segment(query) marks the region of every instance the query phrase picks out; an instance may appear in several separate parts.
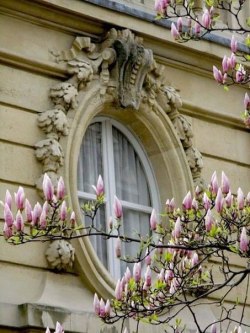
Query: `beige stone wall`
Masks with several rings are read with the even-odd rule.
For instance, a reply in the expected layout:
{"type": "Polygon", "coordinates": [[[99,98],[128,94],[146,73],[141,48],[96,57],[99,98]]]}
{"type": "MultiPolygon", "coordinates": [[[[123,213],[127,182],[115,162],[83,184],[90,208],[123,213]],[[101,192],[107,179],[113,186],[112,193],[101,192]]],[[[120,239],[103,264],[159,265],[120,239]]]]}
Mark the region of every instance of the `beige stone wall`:
{"type": "MultiPolygon", "coordinates": [[[[139,36],[143,37],[145,46],[152,49],[157,62],[164,66],[164,75],[167,83],[179,90],[183,103],[181,111],[192,123],[194,134],[193,142],[203,155],[204,162],[203,177],[208,182],[213,171],[220,173],[223,169],[230,178],[234,192],[240,185],[245,192],[250,189],[249,169],[250,165],[249,140],[249,133],[244,127],[240,118],[244,88],[233,88],[228,92],[217,86],[212,77],[211,70],[213,63],[218,64],[225,51],[222,46],[203,42],[180,45],[172,41],[169,31],[164,28],[123,13],[116,13],[81,0],[42,0],[38,1],[14,0],[0,0],[0,72],[1,76],[0,93],[0,200],[3,200],[7,187],[12,193],[22,185],[33,204],[39,199],[35,184],[42,172],[42,165],[36,160],[34,146],[39,141],[44,139],[44,135],[37,125],[37,114],[53,106],[49,98],[49,90],[55,83],[67,80],[65,65],[56,63],[53,54],[57,51],[69,49],[76,36],[89,36],[94,40],[99,40],[112,26],[131,29],[139,36]]],[[[13,327],[19,328],[53,326],[56,320],[63,322],[65,329],[77,332],[90,332],[100,330],[100,323],[92,314],[92,293],[78,264],[69,273],[57,274],[49,270],[44,254],[48,244],[24,245],[17,247],[7,245],[2,238],[0,244],[0,322],[1,332],[6,332],[13,327]]],[[[153,1],[124,1],[119,2],[135,6],[139,10],[143,8],[150,12],[153,1]]],[[[158,177],[165,177],[165,170],[162,170],[158,177]]],[[[66,169],[62,168],[59,172],[65,176],[66,169]]],[[[155,157],[154,163],[159,163],[159,157],[155,157]]],[[[167,192],[161,188],[162,196],[167,192]]],[[[4,212],[0,209],[1,220],[4,212]]],[[[76,245],[79,252],[80,247],[76,245]]]]}

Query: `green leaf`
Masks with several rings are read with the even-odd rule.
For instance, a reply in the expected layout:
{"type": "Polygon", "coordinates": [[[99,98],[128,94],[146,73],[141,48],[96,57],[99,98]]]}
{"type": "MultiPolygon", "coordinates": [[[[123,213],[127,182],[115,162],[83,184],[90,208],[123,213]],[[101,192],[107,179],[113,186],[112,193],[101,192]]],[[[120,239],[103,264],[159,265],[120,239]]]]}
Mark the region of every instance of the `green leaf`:
{"type": "Polygon", "coordinates": [[[223,86],[225,91],[229,91],[229,87],[226,85],[223,86]]]}
{"type": "Polygon", "coordinates": [[[250,47],[250,35],[247,35],[246,39],[245,37],[245,45],[248,47],[250,47]]]}
{"type": "Polygon", "coordinates": [[[250,18],[249,16],[246,20],[246,23],[249,28],[250,26],[250,18]]]}

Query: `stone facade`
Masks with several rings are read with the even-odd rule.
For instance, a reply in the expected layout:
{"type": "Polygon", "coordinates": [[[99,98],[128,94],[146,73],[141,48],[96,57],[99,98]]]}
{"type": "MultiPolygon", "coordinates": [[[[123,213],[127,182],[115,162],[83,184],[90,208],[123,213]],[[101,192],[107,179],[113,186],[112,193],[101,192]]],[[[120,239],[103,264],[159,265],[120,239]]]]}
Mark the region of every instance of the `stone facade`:
{"type": "MultiPolygon", "coordinates": [[[[250,155],[248,147],[249,135],[240,118],[244,88],[235,87],[226,92],[215,83],[211,73],[212,64],[218,64],[225,53],[229,52],[222,45],[205,41],[180,45],[173,41],[167,28],[153,22],[152,1],[135,1],[25,0],[0,0],[0,57],[1,61],[0,108],[0,154],[1,158],[0,177],[0,199],[4,199],[6,188],[15,193],[18,186],[23,186],[33,204],[40,200],[41,177],[45,171],[56,181],[60,174],[64,177],[68,189],[69,201],[79,215],[76,179],[76,167],[81,142],[87,127],[96,115],[107,115],[124,124],[140,138],[152,165],[158,182],[161,201],[174,195],[179,203],[188,189],[192,189],[195,183],[202,184],[209,181],[214,169],[219,173],[224,170],[229,177],[234,192],[240,185],[245,193],[250,187],[250,155]]],[[[16,247],[7,244],[0,238],[0,332],[23,330],[28,332],[43,331],[43,326],[53,327],[57,320],[63,323],[65,330],[70,332],[116,332],[116,328],[105,328],[92,312],[92,300],[94,290],[105,298],[113,293],[114,282],[101,265],[88,241],[74,241],[76,263],[64,273],[56,273],[47,262],[48,244],[29,244],[16,247]]],[[[199,310],[206,320],[213,320],[214,309],[199,310]]],[[[245,294],[243,290],[237,290],[239,295],[245,294]]],[[[161,327],[156,327],[155,332],[161,332],[161,327]]],[[[0,216],[2,224],[3,212],[1,208],[0,216]]],[[[232,259],[232,265],[240,265],[232,259]]],[[[144,329],[151,331],[150,327],[144,329]]]]}

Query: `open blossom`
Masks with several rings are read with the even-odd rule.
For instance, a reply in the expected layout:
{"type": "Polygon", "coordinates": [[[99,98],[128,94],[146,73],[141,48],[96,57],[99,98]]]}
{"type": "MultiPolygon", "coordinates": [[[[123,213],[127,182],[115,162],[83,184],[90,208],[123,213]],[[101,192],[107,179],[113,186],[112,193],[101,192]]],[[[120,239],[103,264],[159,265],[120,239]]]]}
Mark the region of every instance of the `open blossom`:
{"type": "Polygon", "coordinates": [[[247,235],[247,231],[245,227],[243,227],[242,230],[240,237],[240,250],[243,252],[247,252],[249,247],[249,239],[247,235]]]}

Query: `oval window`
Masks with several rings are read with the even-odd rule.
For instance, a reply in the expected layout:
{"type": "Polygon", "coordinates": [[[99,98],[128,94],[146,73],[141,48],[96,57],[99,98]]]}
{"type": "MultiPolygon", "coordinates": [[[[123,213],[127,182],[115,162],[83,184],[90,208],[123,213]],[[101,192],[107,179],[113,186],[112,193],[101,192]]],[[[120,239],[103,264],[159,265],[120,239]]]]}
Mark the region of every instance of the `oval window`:
{"type": "MultiPolygon", "coordinates": [[[[144,236],[150,234],[149,223],[150,215],[153,207],[159,209],[158,191],[152,169],[145,153],[138,141],[126,128],[119,123],[108,118],[96,118],[88,128],[84,136],[81,147],[78,162],[78,196],[80,204],[96,198],[92,186],[96,183],[99,173],[103,177],[105,189],[105,205],[98,212],[96,219],[97,227],[108,231],[108,220],[113,214],[113,200],[115,195],[120,199],[123,207],[123,220],[121,233],[135,238],[139,234],[144,236]]],[[[108,270],[115,279],[120,278],[128,264],[115,258],[114,251],[114,241],[102,239],[101,237],[91,237],[91,242],[101,262],[108,270]]],[[[130,243],[123,243],[122,254],[129,256],[135,256],[138,249],[136,244],[130,243]]],[[[85,217],[85,225],[91,222],[85,217]]]]}

